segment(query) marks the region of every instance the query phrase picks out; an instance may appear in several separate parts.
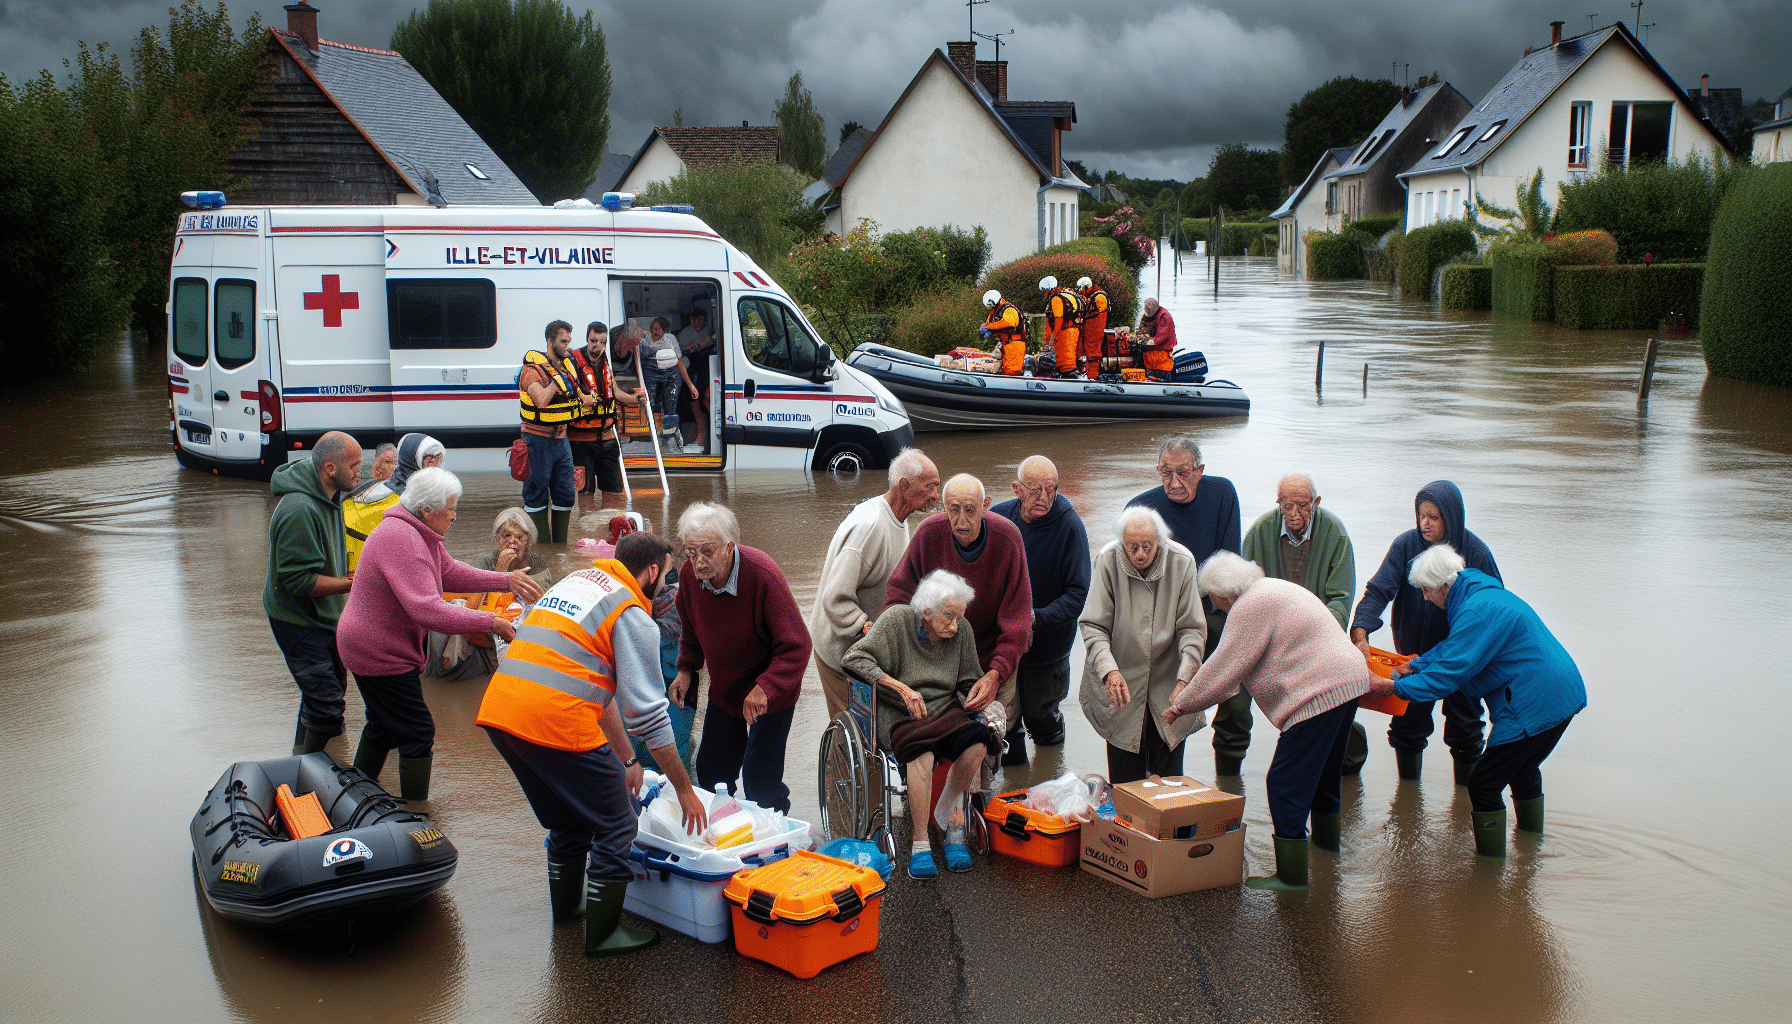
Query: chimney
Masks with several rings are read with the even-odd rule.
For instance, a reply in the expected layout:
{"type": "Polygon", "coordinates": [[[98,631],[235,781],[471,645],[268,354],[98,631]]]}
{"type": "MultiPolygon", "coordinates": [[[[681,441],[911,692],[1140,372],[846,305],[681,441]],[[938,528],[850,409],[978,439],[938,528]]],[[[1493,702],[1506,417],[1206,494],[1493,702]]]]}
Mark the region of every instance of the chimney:
{"type": "Polygon", "coordinates": [[[1701,86],[1700,93],[1702,98],[1709,98],[1710,94],[1709,80],[1710,78],[1709,74],[1703,74],[1701,77],[1701,86]]]}
{"type": "Polygon", "coordinates": [[[948,42],[947,50],[950,61],[968,81],[976,81],[975,57],[976,49],[976,40],[967,41],[956,41],[948,42]]]}
{"type": "Polygon", "coordinates": [[[317,9],[309,5],[307,0],[299,0],[284,7],[288,18],[288,32],[299,36],[309,50],[315,52],[319,50],[319,40],[317,24],[317,9]]]}
{"type": "Polygon", "coordinates": [[[1429,80],[1427,76],[1422,76],[1416,83],[1415,93],[1422,91],[1428,86],[1429,80]]]}
{"type": "Polygon", "coordinates": [[[996,102],[1006,101],[1006,77],[1007,61],[975,61],[976,81],[982,85],[996,102]]]}
{"type": "Polygon", "coordinates": [[[1551,47],[1559,45],[1562,40],[1562,35],[1561,31],[1562,27],[1565,23],[1561,21],[1555,21],[1550,23],[1551,27],[1551,47]]]}
{"type": "Polygon", "coordinates": [[[751,126],[748,120],[743,120],[742,125],[743,128],[747,128],[751,126]]]}
{"type": "Polygon", "coordinates": [[[1401,104],[1402,108],[1409,106],[1412,98],[1412,91],[1410,86],[1403,86],[1401,92],[1401,104]]]}

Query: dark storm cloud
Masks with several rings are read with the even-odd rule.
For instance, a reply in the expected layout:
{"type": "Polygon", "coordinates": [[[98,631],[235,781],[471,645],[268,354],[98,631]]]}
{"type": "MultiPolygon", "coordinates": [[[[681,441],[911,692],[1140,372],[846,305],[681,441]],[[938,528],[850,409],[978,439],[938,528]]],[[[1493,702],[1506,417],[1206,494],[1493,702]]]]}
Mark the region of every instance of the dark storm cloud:
{"type": "MultiPolygon", "coordinates": [[[[1627,0],[1490,0],[1474,7],[1398,0],[1272,0],[1199,4],[1153,0],[995,1],[976,8],[978,30],[1003,33],[1012,98],[1075,100],[1079,120],[1066,142],[1066,155],[1142,176],[1188,178],[1203,174],[1212,149],[1227,141],[1278,148],[1288,105],[1331,77],[1440,74],[1478,100],[1530,46],[1547,44],[1550,20],[1565,20],[1568,35],[1588,30],[1587,10],[1601,11],[1597,25],[1634,21],[1627,0]]],[[[875,127],[933,49],[966,35],[966,11],[960,0],[617,0],[586,4],[606,30],[614,84],[610,149],[632,153],[654,124],[667,124],[680,109],[686,124],[769,124],[788,75],[800,70],[828,121],[830,141],[846,119],[875,127]]],[[[1676,79],[1693,87],[1706,71],[1718,86],[1741,86],[1747,98],[1779,96],[1792,82],[1783,54],[1792,38],[1792,4],[1782,0],[1644,0],[1651,50],[1676,79]]],[[[28,2],[0,1],[0,68],[15,82],[74,53],[76,40],[107,41],[126,52],[140,26],[164,23],[169,0],[28,2]]],[[[320,25],[325,38],[383,48],[394,25],[421,4],[412,0],[319,0],[320,25]]],[[[257,9],[270,24],[286,23],[278,3],[238,4],[231,9],[240,18],[257,9]]],[[[979,56],[990,59],[994,49],[984,41],[979,56]]]]}

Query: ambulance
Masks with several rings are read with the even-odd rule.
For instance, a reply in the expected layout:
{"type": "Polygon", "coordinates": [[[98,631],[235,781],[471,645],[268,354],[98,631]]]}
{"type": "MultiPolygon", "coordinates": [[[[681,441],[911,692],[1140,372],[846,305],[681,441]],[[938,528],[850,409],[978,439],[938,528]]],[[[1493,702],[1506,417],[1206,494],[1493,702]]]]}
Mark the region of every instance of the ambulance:
{"type": "MultiPolygon", "coordinates": [[[[609,325],[612,350],[622,322],[645,330],[663,316],[677,333],[702,312],[717,342],[699,357],[710,361],[708,414],[692,454],[663,454],[667,471],[696,473],[743,469],[851,470],[883,468],[914,436],[906,410],[881,383],[839,361],[786,293],[750,259],[683,207],[634,208],[627,193],[545,207],[399,206],[232,207],[220,193],[187,193],[175,236],[167,310],[171,440],[180,465],[207,472],[265,478],[281,463],[300,457],[328,430],[347,430],[368,450],[413,431],[430,434],[453,452],[454,469],[497,470],[520,430],[517,376],[526,351],[545,348],[544,329],[556,319],[573,324],[574,348],[582,344],[591,321],[609,325]]],[[[657,470],[655,448],[645,418],[637,414],[623,451],[630,472],[657,470]]]]}

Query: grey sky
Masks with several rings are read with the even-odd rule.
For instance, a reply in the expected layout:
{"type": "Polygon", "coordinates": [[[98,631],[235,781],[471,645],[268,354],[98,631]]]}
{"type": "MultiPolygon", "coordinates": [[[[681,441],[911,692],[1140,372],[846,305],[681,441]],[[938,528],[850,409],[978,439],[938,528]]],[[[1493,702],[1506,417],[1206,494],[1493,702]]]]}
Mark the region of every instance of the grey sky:
{"type": "MultiPolygon", "coordinates": [[[[1005,32],[1002,57],[1010,61],[1010,96],[1019,99],[1070,99],[1077,103],[1078,123],[1065,141],[1065,155],[1138,176],[1187,179],[1203,175],[1214,147],[1229,140],[1279,148],[1286,108],[1307,91],[1334,76],[1387,77],[1394,62],[1409,66],[1412,79],[1436,71],[1476,100],[1531,46],[1547,44],[1550,20],[1564,19],[1568,35],[1586,31],[1594,11],[1597,25],[1637,20],[1628,0],[1491,0],[1475,5],[1389,0],[1258,0],[1201,4],[1148,0],[994,0],[976,7],[978,31],[1005,32]]],[[[571,5],[594,10],[609,43],[613,82],[611,150],[633,152],[654,124],[667,124],[680,107],[686,124],[772,124],[772,108],[791,72],[800,70],[828,122],[830,143],[846,119],[875,127],[933,48],[967,35],[964,0],[617,0],[571,5]]],[[[1792,85],[1792,3],[1780,0],[1644,0],[1647,43],[1668,72],[1690,88],[1708,71],[1715,86],[1741,86],[1747,99],[1776,97],[1792,85]]],[[[141,26],[165,23],[170,0],[0,0],[0,70],[16,83],[74,54],[78,40],[108,42],[126,53],[141,26]]],[[[321,35],[338,41],[384,48],[396,23],[428,0],[318,0],[321,35]]],[[[285,25],[280,3],[233,3],[238,23],[256,10],[268,24],[285,25]]],[[[983,41],[978,56],[993,59],[993,46],[983,41]]]]}

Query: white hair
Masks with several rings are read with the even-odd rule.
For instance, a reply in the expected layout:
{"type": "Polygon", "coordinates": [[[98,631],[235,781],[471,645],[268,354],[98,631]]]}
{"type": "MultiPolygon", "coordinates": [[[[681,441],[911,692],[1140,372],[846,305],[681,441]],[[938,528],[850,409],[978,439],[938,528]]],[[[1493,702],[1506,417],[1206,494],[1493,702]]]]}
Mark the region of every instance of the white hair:
{"type": "Polygon", "coordinates": [[[1414,586],[1422,590],[1432,590],[1447,589],[1465,567],[1465,560],[1447,543],[1441,543],[1431,547],[1415,559],[1409,572],[1408,581],[1414,586]]]}
{"type": "Polygon", "coordinates": [[[960,473],[948,480],[942,489],[942,493],[967,482],[975,485],[977,492],[977,500],[981,502],[987,500],[987,492],[984,485],[980,479],[971,473],[960,473]]]}
{"type": "Polygon", "coordinates": [[[1021,461],[1017,467],[1015,481],[1025,486],[1025,477],[1029,468],[1037,470],[1042,469],[1050,472],[1054,479],[1058,476],[1057,469],[1054,463],[1044,455],[1032,455],[1021,461]]]}
{"type": "Polygon", "coordinates": [[[1278,483],[1278,495],[1282,488],[1296,482],[1303,484],[1311,495],[1318,495],[1318,490],[1309,473],[1297,471],[1286,474],[1278,483]]]}
{"type": "Polygon", "coordinates": [[[927,458],[919,449],[912,447],[905,447],[892,459],[888,469],[888,486],[893,489],[902,479],[915,480],[924,474],[929,466],[927,458]]]}
{"type": "Polygon", "coordinates": [[[440,511],[445,508],[449,500],[464,493],[460,481],[452,472],[440,467],[427,467],[414,473],[407,482],[399,503],[407,510],[419,516],[440,511]]]}
{"type": "Polygon", "coordinates": [[[1192,436],[1184,435],[1178,435],[1165,439],[1160,443],[1159,454],[1159,461],[1166,455],[1176,452],[1183,452],[1189,454],[1197,466],[1202,465],[1201,451],[1198,443],[1192,436]]]}
{"type": "Polygon", "coordinates": [[[1223,598],[1236,601],[1253,585],[1264,578],[1264,572],[1257,564],[1229,551],[1218,551],[1199,567],[1197,579],[1200,592],[1211,598],[1223,598]]]}
{"type": "Polygon", "coordinates": [[[928,611],[939,613],[947,600],[955,600],[968,607],[974,596],[974,590],[965,579],[944,569],[936,569],[927,574],[918,585],[909,604],[918,613],[928,611]]]}
{"type": "Polygon", "coordinates": [[[680,539],[688,546],[692,533],[712,533],[724,542],[738,545],[740,541],[740,530],[738,518],[728,507],[718,503],[698,501],[688,506],[680,516],[678,527],[680,539]]]}
{"type": "Polygon", "coordinates": [[[494,541],[506,525],[514,526],[526,534],[531,544],[540,541],[538,530],[522,507],[511,506],[499,512],[494,521],[492,531],[494,541]]]}
{"type": "Polygon", "coordinates": [[[1166,548],[1172,539],[1167,523],[1156,510],[1142,506],[1132,506],[1122,510],[1114,524],[1114,537],[1124,543],[1124,534],[1127,527],[1143,521],[1149,523],[1155,531],[1159,548],[1166,548]]]}

